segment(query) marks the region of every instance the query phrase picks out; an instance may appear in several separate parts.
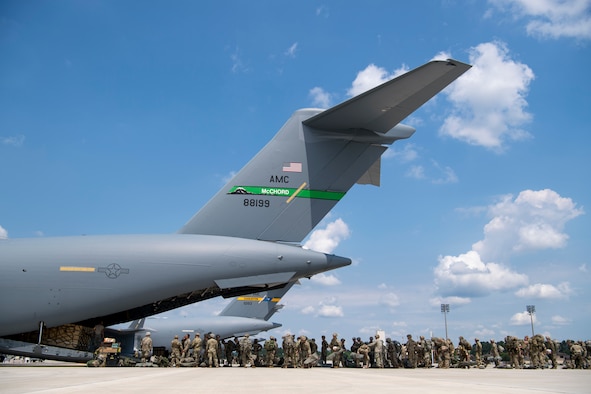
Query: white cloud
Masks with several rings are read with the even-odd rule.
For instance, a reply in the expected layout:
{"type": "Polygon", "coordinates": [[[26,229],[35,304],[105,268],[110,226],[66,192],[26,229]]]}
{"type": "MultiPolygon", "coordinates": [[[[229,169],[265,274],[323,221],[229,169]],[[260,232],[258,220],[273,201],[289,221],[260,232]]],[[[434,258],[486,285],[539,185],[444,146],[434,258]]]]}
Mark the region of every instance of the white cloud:
{"type": "Polygon", "coordinates": [[[312,99],[312,102],[314,106],[324,109],[329,108],[331,105],[332,95],[324,90],[320,87],[315,87],[310,90],[309,95],[312,99]]]}
{"type": "Polygon", "coordinates": [[[458,182],[458,178],[455,172],[452,168],[448,166],[442,167],[436,162],[432,160],[433,167],[437,170],[438,174],[437,178],[432,179],[432,184],[445,184],[456,183],[458,182]]]}
{"type": "Polygon", "coordinates": [[[341,306],[331,305],[321,305],[318,311],[317,316],[324,317],[342,317],[345,315],[341,306]]]}
{"type": "Polygon", "coordinates": [[[550,38],[557,39],[563,37],[581,39],[591,39],[591,0],[488,0],[503,12],[508,12],[517,18],[522,18],[527,20],[526,30],[529,35],[541,38],[550,38]]]}
{"type": "MultiPolygon", "coordinates": [[[[518,313],[517,313],[513,315],[510,319],[510,324],[513,325],[527,325],[531,324],[531,319],[530,314],[526,311],[518,313]]],[[[533,322],[534,324],[539,323],[536,317],[535,312],[533,315],[533,322]]]]}
{"type": "Polygon", "coordinates": [[[440,293],[448,296],[471,297],[485,296],[495,291],[507,291],[527,284],[528,280],[526,275],[517,273],[500,264],[494,263],[486,263],[482,261],[477,251],[470,251],[458,256],[447,256],[439,257],[439,265],[434,269],[435,279],[435,283],[440,293]]]}
{"type": "Polygon", "coordinates": [[[582,273],[587,273],[588,271],[586,263],[583,264],[579,266],[579,271],[584,272],[582,273]]]}
{"type": "Polygon", "coordinates": [[[471,299],[467,297],[449,296],[447,297],[439,297],[431,298],[429,301],[430,305],[440,307],[441,304],[449,304],[450,306],[450,311],[454,304],[455,305],[462,305],[467,304],[471,302],[471,299]]]}
{"type": "Polygon", "coordinates": [[[340,217],[334,221],[327,224],[326,229],[318,229],[313,232],[303,246],[305,248],[324,253],[332,253],[343,239],[347,239],[350,235],[350,231],[348,226],[340,217]]]}
{"type": "Polygon", "coordinates": [[[388,292],[380,297],[380,301],[379,299],[380,304],[388,307],[393,308],[400,305],[400,301],[398,295],[397,295],[393,292],[388,292]]]}
{"type": "Polygon", "coordinates": [[[556,286],[548,284],[528,284],[528,276],[514,271],[501,263],[493,262],[505,258],[514,253],[532,250],[563,247],[569,236],[562,232],[567,222],[583,213],[571,199],[562,197],[552,190],[547,189],[538,191],[524,190],[514,200],[511,195],[503,196],[499,202],[488,207],[488,212],[492,219],[484,227],[485,238],[473,244],[471,251],[457,256],[439,256],[439,263],[434,271],[435,283],[438,293],[444,296],[455,296],[465,298],[488,295],[493,292],[515,290],[517,296],[522,297],[550,299],[565,299],[572,293],[569,282],[563,282],[556,286]]]}
{"type": "Polygon", "coordinates": [[[6,239],[8,238],[8,234],[7,230],[5,230],[1,225],[0,227],[0,239],[6,239]]]}
{"type": "MultiPolygon", "coordinates": [[[[423,165],[416,164],[409,167],[405,174],[406,177],[418,180],[425,180],[434,184],[449,184],[458,182],[458,178],[454,170],[448,166],[442,166],[434,160],[431,160],[428,168],[423,165]]],[[[413,146],[390,155],[390,157],[399,157],[401,162],[409,162],[414,160],[419,156],[413,146]]]]}
{"type": "Polygon", "coordinates": [[[393,73],[389,73],[386,69],[377,66],[373,64],[370,64],[363,70],[358,73],[350,88],[347,92],[347,96],[353,97],[369,90],[377,86],[409,71],[409,67],[403,64],[400,68],[396,69],[393,73]]]}
{"type": "Polygon", "coordinates": [[[0,135],[0,144],[4,145],[8,145],[16,147],[19,147],[23,145],[25,140],[25,136],[20,134],[19,135],[6,137],[1,137],[0,135]]]}
{"type": "Polygon", "coordinates": [[[569,282],[564,282],[556,286],[548,284],[534,284],[524,288],[518,290],[515,294],[519,297],[529,298],[550,299],[563,299],[568,297],[572,292],[569,282]]]}
{"type": "Polygon", "coordinates": [[[319,273],[311,277],[311,280],[322,285],[329,286],[333,286],[341,284],[341,282],[337,277],[332,274],[319,273]]]}
{"type": "Polygon", "coordinates": [[[292,58],[295,58],[295,55],[298,47],[298,43],[297,42],[293,44],[285,51],[285,55],[292,58]]]}
{"type": "Polygon", "coordinates": [[[304,314],[313,314],[315,312],[315,308],[312,306],[307,306],[301,310],[301,313],[304,314]]]}
{"type": "Polygon", "coordinates": [[[571,324],[571,320],[566,318],[559,315],[554,315],[556,316],[552,316],[551,320],[554,325],[569,325],[571,324]]]}
{"type": "Polygon", "coordinates": [[[488,337],[494,337],[495,333],[495,331],[490,329],[484,328],[480,328],[474,331],[474,333],[477,337],[481,338],[488,337]]]}
{"type": "Polygon", "coordinates": [[[420,165],[414,165],[410,167],[410,169],[406,172],[405,176],[410,178],[419,179],[424,179],[426,178],[425,171],[424,167],[420,165]]]}
{"type": "Polygon", "coordinates": [[[485,238],[473,245],[473,250],[477,251],[485,259],[495,258],[506,253],[513,253],[530,250],[541,250],[551,248],[555,249],[564,247],[569,236],[563,232],[566,222],[584,213],[571,199],[562,197],[551,189],[546,189],[537,191],[527,190],[521,192],[514,200],[512,195],[503,196],[499,202],[489,207],[489,214],[493,217],[484,228],[485,238]]]}
{"type": "Polygon", "coordinates": [[[416,147],[413,143],[405,143],[402,149],[399,150],[394,148],[395,145],[390,146],[387,150],[382,156],[384,158],[395,158],[401,162],[406,163],[411,162],[417,159],[420,156],[416,147]]]}
{"type": "Polygon", "coordinates": [[[497,151],[503,151],[508,140],[522,140],[531,136],[520,127],[531,120],[531,116],[526,110],[528,104],[525,98],[528,92],[530,83],[534,78],[534,73],[528,66],[510,59],[506,45],[500,42],[481,43],[470,51],[470,62],[473,67],[447,88],[444,92],[453,104],[452,114],[446,118],[439,132],[444,135],[478,146],[497,151]]]}

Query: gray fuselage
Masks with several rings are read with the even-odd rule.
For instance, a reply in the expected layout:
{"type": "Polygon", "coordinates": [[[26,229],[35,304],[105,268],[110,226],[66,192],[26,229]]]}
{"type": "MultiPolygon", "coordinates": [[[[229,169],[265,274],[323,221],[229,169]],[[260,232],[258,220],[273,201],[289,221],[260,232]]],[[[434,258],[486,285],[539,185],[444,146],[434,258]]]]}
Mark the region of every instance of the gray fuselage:
{"type": "MultiPolygon", "coordinates": [[[[220,236],[171,234],[164,235],[85,236],[75,237],[0,240],[0,263],[2,267],[0,278],[0,336],[10,335],[37,330],[41,321],[50,327],[123,312],[173,297],[216,289],[234,289],[271,286],[348,265],[351,259],[320,253],[285,244],[220,236]]],[[[106,326],[118,322],[105,322],[106,326]]],[[[154,307],[154,313],[160,312],[154,307]]]]}

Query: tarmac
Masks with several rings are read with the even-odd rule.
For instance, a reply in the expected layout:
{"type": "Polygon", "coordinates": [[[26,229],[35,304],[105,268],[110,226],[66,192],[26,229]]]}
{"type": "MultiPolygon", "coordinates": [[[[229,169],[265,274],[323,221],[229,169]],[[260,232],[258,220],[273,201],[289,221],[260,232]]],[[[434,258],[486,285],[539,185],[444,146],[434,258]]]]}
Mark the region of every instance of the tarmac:
{"type": "Polygon", "coordinates": [[[552,369],[536,370],[522,369],[518,370],[489,368],[481,369],[391,369],[321,368],[301,369],[224,367],[220,368],[155,368],[121,367],[90,368],[79,364],[54,363],[45,361],[34,366],[0,364],[0,393],[127,393],[186,393],[190,392],[209,393],[276,393],[280,392],[345,393],[368,392],[379,390],[388,392],[425,393],[591,393],[591,370],[552,369]]]}

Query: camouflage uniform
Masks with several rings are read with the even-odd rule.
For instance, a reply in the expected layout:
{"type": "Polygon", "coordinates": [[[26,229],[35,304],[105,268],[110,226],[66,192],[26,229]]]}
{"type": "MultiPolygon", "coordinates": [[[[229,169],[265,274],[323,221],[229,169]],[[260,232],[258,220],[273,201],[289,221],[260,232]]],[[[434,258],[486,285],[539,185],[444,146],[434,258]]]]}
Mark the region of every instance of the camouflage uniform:
{"type": "Polygon", "coordinates": [[[266,364],[269,368],[274,366],[276,350],[277,350],[277,344],[274,337],[272,335],[269,340],[265,342],[264,349],[265,347],[266,353],[266,364]]]}
{"type": "Polygon", "coordinates": [[[569,348],[571,354],[571,358],[574,362],[574,368],[578,369],[582,369],[583,368],[584,360],[584,350],[583,345],[582,347],[580,343],[575,342],[571,342],[569,348]]]}
{"type": "Polygon", "coordinates": [[[449,339],[445,340],[445,344],[441,349],[443,353],[443,364],[441,368],[448,368],[451,366],[451,362],[452,356],[455,350],[454,347],[453,342],[449,339]]]}
{"type": "Polygon", "coordinates": [[[243,367],[247,367],[247,363],[251,365],[251,367],[255,367],[253,362],[252,361],[252,344],[249,338],[249,334],[246,334],[240,342],[241,353],[242,361],[242,365],[243,367]]]}
{"type": "Polygon", "coordinates": [[[149,361],[152,354],[153,347],[153,343],[151,337],[151,333],[147,332],[141,342],[141,359],[142,363],[149,361]]]}
{"type": "Polygon", "coordinates": [[[498,347],[498,346],[493,338],[490,340],[491,346],[491,350],[492,356],[495,364],[495,368],[499,366],[500,359],[501,359],[498,347]]]}
{"type": "Polygon", "coordinates": [[[209,338],[206,343],[206,348],[208,361],[208,365],[210,368],[213,367],[217,367],[219,366],[218,359],[218,342],[215,338],[213,334],[210,334],[209,338]]]}
{"type": "Polygon", "coordinates": [[[530,355],[531,365],[534,369],[543,368],[543,364],[545,364],[545,350],[544,337],[539,334],[535,334],[529,342],[529,351],[530,355]]]}
{"type": "Polygon", "coordinates": [[[360,354],[362,357],[362,367],[365,368],[369,368],[369,353],[370,349],[368,345],[369,344],[363,343],[357,350],[357,354],[360,354]]]}
{"type": "Polygon", "coordinates": [[[557,360],[556,355],[557,351],[557,347],[554,341],[548,336],[547,335],[545,346],[548,351],[549,355],[552,365],[552,369],[557,369],[557,360]]]}
{"type": "Polygon", "coordinates": [[[467,340],[462,336],[460,336],[459,339],[458,350],[460,357],[460,362],[469,362],[470,360],[470,352],[472,347],[471,346],[467,340]]]}
{"type": "Polygon", "coordinates": [[[412,335],[408,333],[407,337],[406,350],[407,350],[408,358],[409,368],[416,368],[417,366],[416,344],[416,342],[412,339],[412,335]]]}
{"type": "Polygon", "coordinates": [[[202,340],[199,333],[196,333],[192,342],[191,341],[191,346],[193,350],[193,357],[195,360],[197,364],[196,366],[198,366],[200,362],[201,358],[202,342],[202,340]]]}
{"type": "Polygon", "coordinates": [[[283,337],[282,345],[284,356],[283,368],[287,368],[289,364],[295,367],[294,363],[295,349],[295,344],[293,340],[293,335],[288,334],[283,337]]]}
{"type": "Polygon", "coordinates": [[[178,338],[178,335],[175,335],[175,336],[171,343],[171,364],[176,367],[180,367],[180,363],[181,355],[182,345],[178,338]]]}
{"type": "Polygon", "coordinates": [[[482,345],[477,337],[476,339],[475,337],[474,351],[475,349],[475,359],[477,367],[479,367],[483,366],[482,357],[482,345]]]}
{"type": "Polygon", "coordinates": [[[298,346],[299,355],[298,362],[298,366],[301,367],[306,367],[303,362],[310,356],[311,352],[311,348],[309,343],[306,337],[302,335],[299,339],[298,346]]]}
{"type": "Polygon", "coordinates": [[[326,364],[327,359],[326,361],[328,347],[329,345],[327,341],[326,342],[326,337],[323,335],[322,334],[321,351],[320,360],[322,364],[326,364]]]}
{"type": "Polygon", "coordinates": [[[341,346],[341,342],[338,339],[338,335],[337,333],[333,333],[333,337],[330,343],[330,347],[333,353],[333,357],[332,361],[333,363],[332,367],[335,368],[339,368],[341,360],[341,354],[343,350],[341,346]]]}
{"type": "Polygon", "coordinates": [[[191,343],[190,336],[191,335],[187,334],[183,337],[182,344],[182,353],[181,358],[186,358],[189,356],[189,352],[191,343]]]}
{"type": "Polygon", "coordinates": [[[374,340],[369,346],[374,349],[374,357],[377,369],[378,368],[384,368],[384,347],[383,342],[379,337],[379,335],[376,335],[374,340]]]}

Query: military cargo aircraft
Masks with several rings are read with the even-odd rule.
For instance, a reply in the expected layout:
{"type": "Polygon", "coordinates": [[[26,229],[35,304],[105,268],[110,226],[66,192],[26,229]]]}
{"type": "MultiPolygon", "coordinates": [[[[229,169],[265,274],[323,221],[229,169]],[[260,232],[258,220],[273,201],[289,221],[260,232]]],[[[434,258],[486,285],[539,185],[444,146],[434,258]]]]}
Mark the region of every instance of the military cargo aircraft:
{"type": "Polygon", "coordinates": [[[350,264],[351,259],[304,249],[299,245],[303,240],[355,183],[379,185],[380,157],[394,141],[411,137],[415,129],[399,123],[406,117],[469,69],[470,65],[453,60],[428,63],[329,109],[298,109],[267,145],[175,234],[153,235],[112,235],[0,240],[0,337],[14,342],[11,348],[0,347],[0,352],[18,353],[14,349],[21,345],[36,344],[36,352],[45,358],[66,359],[64,351],[43,352],[43,346],[54,346],[69,352],[86,350],[88,331],[99,324],[108,326],[149,316],[217,296],[230,297],[281,287],[290,282],[350,264]]]}

